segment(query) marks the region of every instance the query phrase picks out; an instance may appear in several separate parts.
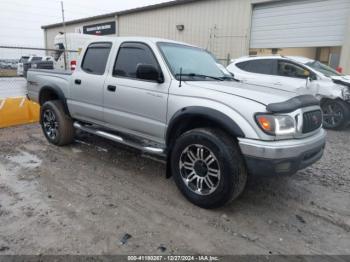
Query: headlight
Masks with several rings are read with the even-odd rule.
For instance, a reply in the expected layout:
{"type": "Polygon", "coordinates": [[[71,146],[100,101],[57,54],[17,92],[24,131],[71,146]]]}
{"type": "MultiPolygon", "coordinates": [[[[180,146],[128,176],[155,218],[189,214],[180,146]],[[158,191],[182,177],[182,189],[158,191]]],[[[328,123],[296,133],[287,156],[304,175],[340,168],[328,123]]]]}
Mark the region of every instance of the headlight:
{"type": "Polygon", "coordinates": [[[342,90],[342,96],[344,100],[350,100],[350,88],[348,87],[344,87],[342,90]]]}
{"type": "Polygon", "coordinates": [[[290,116],[284,115],[259,114],[258,113],[255,117],[258,124],[262,130],[266,133],[270,135],[283,135],[294,134],[296,131],[296,123],[295,119],[290,116]]]}

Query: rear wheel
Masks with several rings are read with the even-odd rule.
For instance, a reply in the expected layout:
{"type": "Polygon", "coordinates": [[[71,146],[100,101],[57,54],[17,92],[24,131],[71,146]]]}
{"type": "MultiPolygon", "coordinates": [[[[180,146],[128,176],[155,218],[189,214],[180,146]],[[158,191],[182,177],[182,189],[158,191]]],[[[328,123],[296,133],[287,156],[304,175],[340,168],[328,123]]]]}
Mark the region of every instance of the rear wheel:
{"type": "Polygon", "coordinates": [[[74,136],[74,131],[73,122],[71,118],[66,115],[62,102],[58,100],[51,101],[45,102],[41,108],[40,121],[41,126],[45,136],[50,143],[60,146],[66,145],[72,143],[74,136]]]}
{"type": "Polygon", "coordinates": [[[180,190],[188,200],[194,204],[204,208],[217,208],[237,198],[244,190],[247,178],[247,172],[242,157],[234,140],[223,132],[219,130],[202,128],[192,130],[184,134],[177,140],[172,152],[171,159],[172,174],[177,185],[180,190]]]}
{"type": "Polygon", "coordinates": [[[323,116],[324,119],[323,124],[324,128],[338,130],[343,129],[349,123],[350,117],[350,106],[346,102],[339,100],[326,100],[326,101],[322,103],[321,108],[322,106],[323,116]]]}

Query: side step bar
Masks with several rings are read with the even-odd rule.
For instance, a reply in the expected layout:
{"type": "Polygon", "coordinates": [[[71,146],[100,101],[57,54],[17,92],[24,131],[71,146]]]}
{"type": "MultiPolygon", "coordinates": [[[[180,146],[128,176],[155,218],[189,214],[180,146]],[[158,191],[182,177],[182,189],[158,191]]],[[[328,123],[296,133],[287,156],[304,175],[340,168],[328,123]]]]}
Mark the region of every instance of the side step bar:
{"type": "Polygon", "coordinates": [[[148,153],[163,156],[165,156],[165,152],[164,148],[161,148],[143,145],[141,142],[137,143],[133,141],[129,141],[120,136],[104,131],[89,127],[77,122],[74,122],[73,126],[77,129],[81,130],[85,132],[93,134],[113,141],[118,143],[132,147],[148,153]]]}

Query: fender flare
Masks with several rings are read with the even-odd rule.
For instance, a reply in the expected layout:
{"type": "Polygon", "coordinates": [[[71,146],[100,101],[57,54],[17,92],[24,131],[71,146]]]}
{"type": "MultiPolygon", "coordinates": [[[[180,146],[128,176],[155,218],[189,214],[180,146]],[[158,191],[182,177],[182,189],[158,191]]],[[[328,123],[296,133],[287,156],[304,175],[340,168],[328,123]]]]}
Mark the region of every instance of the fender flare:
{"type": "Polygon", "coordinates": [[[58,96],[59,100],[62,101],[64,107],[65,113],[69,115],[69,109],[68,111],[67,101],[65,96],[62,90],[57,86],[51,84],[50,86],[48,85],[43,86],[40,90],[39,94],[39,98],[38,100],[40,105],[42,105],[43,104],[41,100],[42,93],[45,91],[50,91],[54,93],[58,96]]]}
{"type": "Polygon", "coordinates": [[[225,114],[217,110],[211,108],[198,106],[187,107],[183,108],[175,113],[169,122],[166,134],[166,142],[168,146],[172,136],[172,132],[177,125],[183,120],[187,118],[198,117],[205,118],[209,120],[217,123],[225,129],[231,135],[235,137],[245,137],[245,134],[236,122],[225,114]]]}

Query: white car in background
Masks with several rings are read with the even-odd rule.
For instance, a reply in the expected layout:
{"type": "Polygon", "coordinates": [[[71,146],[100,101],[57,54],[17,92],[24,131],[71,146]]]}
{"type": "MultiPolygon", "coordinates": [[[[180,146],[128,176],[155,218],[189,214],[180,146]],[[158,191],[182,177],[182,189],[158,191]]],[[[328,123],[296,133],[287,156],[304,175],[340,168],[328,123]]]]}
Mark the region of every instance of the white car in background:
{"type": "Polygon", "coordinates": [[[271,56],[264,56],[262,57],[244,57],[234,60],[227,68],[234,76],[238,80],[242,82],[266,86],[268,86],[274,89],[289,91],[297,95],[306,94],[311,94],[317,97],[321,101],[321,105],[324,115],[324,127],[330,129],[342,129],[350,123],[350,77],[342,75],[331,68],[317,61],[305,58],[297,57],[271,56]]]}

